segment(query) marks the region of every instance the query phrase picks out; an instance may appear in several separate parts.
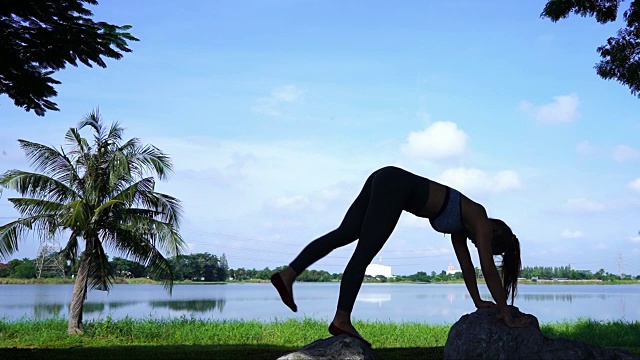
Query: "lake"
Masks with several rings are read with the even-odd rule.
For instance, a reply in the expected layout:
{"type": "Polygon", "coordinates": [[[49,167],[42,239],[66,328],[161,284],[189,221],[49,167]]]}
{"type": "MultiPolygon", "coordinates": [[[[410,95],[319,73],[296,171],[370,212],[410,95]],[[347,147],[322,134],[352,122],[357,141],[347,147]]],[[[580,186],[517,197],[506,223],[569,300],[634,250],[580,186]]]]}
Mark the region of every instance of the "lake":
{"type": "MultiPolygon", "coordinates": [[[[274,319],[305,318],[328,320],[333,317],[339,290],[339,283],[295,283],[294,292],[299,312],[294,314],[280,300],[275,290],[268,283],[249,284],[203,285],[175,285],[172,297],[159,285],[116,284],[110,292],[91,290],[86,301],[84,320],[111,318],[162,319],[184,317],[212,320],[233,319],[269,321],[274,319]]],[[[354,319],[402,322],[412,321],[436,324],[452,323],[458,320],[463,314],[473,312],[475,307],[463,284],[363,284],[353,311],[354,319]]],[[[613,320],[640,321],[640,285],[560,285],[525,284],[519,286],[519,293],[515,303],[523,312],[535,315],[540,322],[553,322],[584,317],[606,321],[613,320]]],[[[67,317],[73,284],[59,285],[0,285],[0,317],[12,321],[24,318],[41,319],[56,317],[67,317]]],[[[491,299],[486,286],[479,286],[483,299],[491,299]]]]}

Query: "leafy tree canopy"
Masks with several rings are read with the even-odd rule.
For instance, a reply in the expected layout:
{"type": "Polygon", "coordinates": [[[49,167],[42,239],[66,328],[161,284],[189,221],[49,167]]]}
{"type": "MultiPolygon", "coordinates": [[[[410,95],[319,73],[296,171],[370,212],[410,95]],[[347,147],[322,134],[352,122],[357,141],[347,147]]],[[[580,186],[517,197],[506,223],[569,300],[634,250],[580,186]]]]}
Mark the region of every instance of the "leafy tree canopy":
{"type": "Polygon", "coordinates": [[[47,110],[59,111],[57,104],[49,99],[57,95],[53,85],[61,83],[52,77],[52,73],[65,68],[67,64],[78,66],[78,62],[90,67],[94,64],[104,68],[106,64],[102,58],[120,59],[123,52],[131,52],[127,42],[139,40],[127,32],[132,26],[127,25],[119,26],[100,21],[96,22],[90,18],[94,15],[84,4],[97,5],[98,0],[3,0],[0,9],[0,73],[0,94],[6,94],[13,100],[15,105],[23,108],[27,111],[33,110],[38,116],[43,116],[47,110]]]}
{"type": "MultiPolygon", "coordinates": [[[[628,9],[623,14],[625,25],[617,32],[617,36],[610,37],[605,44],[597,48],[602,60],[594,66],[600,77],[607,80],[614,79],[629,87],[633,95],[640,97],[640,0],[632,0],[628,9]]],[[[603,24],[615,21],[619,13],[619,6],[625,0],[549,0],[540,16],[550,19],[555,22],[568,17],[571,13],[585,17],[595,17],[596,21],[603,24]]]]}

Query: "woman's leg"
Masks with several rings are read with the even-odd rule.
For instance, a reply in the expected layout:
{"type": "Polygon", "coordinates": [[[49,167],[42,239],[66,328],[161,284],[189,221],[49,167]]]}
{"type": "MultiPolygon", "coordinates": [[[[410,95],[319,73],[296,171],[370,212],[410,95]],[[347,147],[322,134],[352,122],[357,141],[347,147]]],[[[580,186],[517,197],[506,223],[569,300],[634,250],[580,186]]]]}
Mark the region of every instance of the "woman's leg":
{"type": "Polygon", "coordinates": [[[404,173],[396,171],[386,171],[378,174],[373,181],[371,194],[366,212],[362,225],[357,246],[343,274],[340,286],[340,293],[336,315],[332,323],[340,329],[359,335],[351,323],[350,317],[355,301],[363,280],[366,268],[381,249],[393,231],[405,206],[408,197],[413,189],[405,179],[404,173]]]}
{"type": "Polygon", "coordinates": [[[290,268],[298,275],[312,264],[327,255],[336,248],[344,246],[358,239],[368,206],[370,200],[373,180],[377,176],[378,170],[369,176],[359,194],[347,211],[343,220],[338,228],[320,237],[308,244],[294,260],[290,264],[290,268]]]}
{"type": "Polygon", "coordinates": [[[370,197],[373,179],[378,172],[373,172],[366,181],[361,191],[348,210],[342,222],[338,228],[320,237],[308,244],[296,258],[291,262],[289,266],[282,271],[274,275],[281,279],[272,279],[285,304],[290,307],[293,311],[298,311],[293,299],[292,285],[298,275],[312,264],[325,256],[333,250],[337,248],[348,244],[354,241],[358,238],[370,197]]]}

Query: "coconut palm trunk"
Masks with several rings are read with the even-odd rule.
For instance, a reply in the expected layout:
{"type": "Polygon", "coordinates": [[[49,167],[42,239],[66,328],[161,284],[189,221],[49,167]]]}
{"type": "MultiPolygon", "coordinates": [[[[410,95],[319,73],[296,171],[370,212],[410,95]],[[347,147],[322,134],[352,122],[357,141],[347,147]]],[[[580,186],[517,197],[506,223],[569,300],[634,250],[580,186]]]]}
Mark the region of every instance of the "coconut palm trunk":
{"type": "Polygon", "coordinates": [[[93,250],[91,241],[87,241],[85,252],[85,256],[82,257],[78,270],[73,290],[72,297],[69,309],[68,332],[69,335],[82,334],[84,331],[82,322],[83,320],[83,306],[86,299],[88,287],[90,260],[91,262],[91,257],[86,255],[91,253],[93,250]]]}
{"type": "Polygon", "coordinates": [[[84,331],[82,322],[83,320],[83,306],[86,299],[88,282],[89,257],[84,257],[81,261],[78,271],[73,290],[71,303],[69,308],[68,335],[82,334],[84,331]]]}

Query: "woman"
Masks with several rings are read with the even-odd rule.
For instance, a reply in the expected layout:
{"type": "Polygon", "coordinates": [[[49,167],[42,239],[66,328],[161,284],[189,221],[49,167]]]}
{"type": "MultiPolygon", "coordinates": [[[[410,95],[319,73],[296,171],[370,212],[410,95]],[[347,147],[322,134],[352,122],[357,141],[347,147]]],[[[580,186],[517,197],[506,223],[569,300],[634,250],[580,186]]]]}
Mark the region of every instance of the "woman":
{"type": "Polygon", "coordinates": [[[359,239],[357,246],[343,274],[336,314],[329,328],[331,335],[346,334],[356,338],[371,346],[352,325],[350,316],[367,267],[378,253],[394,229],[403,210],[424,218],[428,218],[435,231],[451,234],[451,240],[462,271],[465,284],[477,308],[498,306],[503,321],[510,327],[525,326],[529,320],[525,318],[512,318],[506,301],[510,294],[512,305],[517,291],[517,280],[521,269],[520,248],[518,239],[503,221],[489,218],[483,206],[471,200],[454,189],[396,167],[389,166],[380,169],[371,174],[365,183],[362,190],[348,210],[340,226],[310,243],[283,271],[273,274],[271,281],[285,304],[295,312],[297,307],[293,299],[292,285],[297,275],[333,250],[359,239]],[[466,242],[467,238],[471,240],[477,248],[484,277],[495,303],[481,299],[478,291],[474,268],[466,242]],[[502,255],[502,281],[493,259],[493,255],[502,255]]]}

